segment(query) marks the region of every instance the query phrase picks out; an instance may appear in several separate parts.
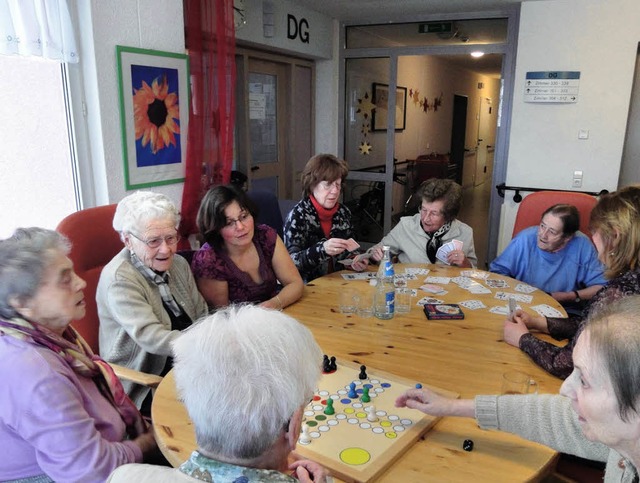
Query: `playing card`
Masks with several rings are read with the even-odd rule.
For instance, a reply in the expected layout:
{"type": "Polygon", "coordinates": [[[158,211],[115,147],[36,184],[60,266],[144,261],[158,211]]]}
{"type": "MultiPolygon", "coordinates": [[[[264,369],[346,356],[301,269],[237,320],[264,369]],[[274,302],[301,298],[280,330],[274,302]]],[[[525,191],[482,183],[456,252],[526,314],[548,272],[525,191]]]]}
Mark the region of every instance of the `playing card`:
{"type": "Polygon", "coordinates": [[[440,299],[429,297],[423,297],[418,301],[416,305],[421,306],[425,305],[426,304],[440,304],[444,303],[444,301],[440,299]]]}
{"type": "Polygon", "coordinates": [[[527,284],[520,283],[516,285],[515,289],[517,292],[530,293],[536,290],[537,290],[537,288],[527,284]]]}
{"type": "Polygon", "coordinates": [[[484,308],[486,308],[486,306],[482,301],[478,300],[465,300],[467,301],[462,301],[458,303],[460,305],[466,308],[474,310],[484,308]]]}
{"type": "Polygon", "coordinates": [[[409,274],[420,275],[427,275],[430,271],[429,269],[421,268],[414,268],[410,267],[405,269],[405,273],[409,274]]]}
{"type": "Polygon", "coordinates": [[[505,304],[505,306],[494,306],[489,309],[489,312],[496,314],[508,316],[508,308],[505,304]]]}
{"type": "Polygon", "coordinates": [[[450,280],[462,288],[466,288],[468,287],[473,283],[475,283],[471,278],[458,276],[459,277],[454,277],[450,280]]]}
{"type": "Polygon", "coordinates": [[[556,309],[546,304],[542,304],[530,307],[539,314],[546,317],[563,317],[563,314],[556,309]]]}
{"type": "Polygon", "coordinates": [[[376,273],[374,272],[362,272],[358,273],[344,273],[340,275],[346,280],[366,280],[375,279],[376,277],[376,273]]]}
{"type": "Polygon", "coordinates": [[[454,246],[454,249],[457,250],[462,250],[463,246],[463,242],[459,240],[454,240],[451,242],[454,246]]]}
{"type": "Polygon", "coordinates": [[[429,276],[424,279],[425,284],[426,283],[435,284],[448,284],[451,279],[448,277],[433,276],[429,276]]]}
{"type": "Polygon", "coordinates": [[[353,264],[354,260],[355,259],[345,259],[343,260],[338,260],[338,263],[342,264],[345,266],[350,266],[353,264]]]}
{"type": "Polygon", "coordinates": [[[464,270],[462,271],[461,272],[461,276],[475,278],[485,280],[490,276],[489,272],[480,271],[476,270],[464,270]]]}
{"type": "Polygon", "coordinates": [[[448,292],[446,291],[445,291],[443,287],[437,285],[429,284],[425,284],[420,287],[421,291],[422,290],[429,293],[438,294],[443,294],[448,292]]]}
{"type": "Polygon", "coordinates": [[[408,289],[410,292],[412,297],[413,297],[417,296],[418,292],[418,290],[416,289],[408,289]]]}
{"type": "Polygon", "coordinates": [[[509,319],[513,319],[514,314],[517,309],[517,304],[515,299],[511,297],[508,300],[508,307],[509,315],[508,313],[509,319]]]}
{"type": "Polygon", "coordinates": [[[508,301],[510,297],[514,299],[518,302],[527,303],[531,303],[532,299],[532,295],[520,294],[522,293],[517,293],[497,292],[495,296],[496,299],[508,301]]]}
{"type": "Polygon", "coordinates": [[[478,283],[475,283],[467,287],[465,287],[470,293],[477,294],[482,294],[491,293],[491,290],[478,283]]]}
{"type": "Polygon", "coordinates": [[[484,281],[486,285],[491,288],[505,288],[509,287],[509,286],[505,280],[497,279],[488,279],[484,281]]]}
{"type": "Polygon", "coordinates": [[[347,250],[351,252],[359,248],[361,246],[352,238],[349,239],[345,241],[347,241],[347,250]]]}
{"type": "Polygon", "coordinates": [[[452,250],[450,250],[444,245],[440,247],[436,253],[436,258],[444,263],[450,266],[450,262],[448,260],[448,254],[452,250]]]}

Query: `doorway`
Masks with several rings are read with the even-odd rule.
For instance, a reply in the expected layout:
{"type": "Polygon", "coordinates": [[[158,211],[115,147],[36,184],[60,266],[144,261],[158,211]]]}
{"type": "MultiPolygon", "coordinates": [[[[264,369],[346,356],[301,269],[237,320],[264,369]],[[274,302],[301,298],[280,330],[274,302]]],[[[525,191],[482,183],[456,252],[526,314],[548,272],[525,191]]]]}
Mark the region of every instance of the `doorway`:
{"type": "Polygon", "coordinates": [[[236,59],[237,71],[236,126],[234,168],[248,177],[248,189],[271,192],[281,200],[299,197],[299,175],[313,151],[314,107],[312,92],[314,88],[314,64],[306,60],[238,48],[236,59]]]}
{"type": "Polygon", "coordinates": [[[453,117],[451,135],[450,160],[449,165],[454,173],[454,178],[457,183],[463,185],[462,179],[463,175],[465,148],[468,97],[455,94],[453,101],[453,117]]]}

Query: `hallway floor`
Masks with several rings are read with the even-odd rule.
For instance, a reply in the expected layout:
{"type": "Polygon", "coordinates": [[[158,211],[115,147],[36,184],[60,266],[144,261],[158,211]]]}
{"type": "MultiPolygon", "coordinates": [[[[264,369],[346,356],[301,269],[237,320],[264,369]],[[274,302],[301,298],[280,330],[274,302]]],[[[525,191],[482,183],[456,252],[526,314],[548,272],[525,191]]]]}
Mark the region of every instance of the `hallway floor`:
{"type": "Polygon", "coordinates": [[[461,209],[458,218],[465,223],[472,227],[474,234],[474,241],[476,254],[478,258],[478,268],[486,270],[488,268],[487,255],[489,227],[488,226],[490,201],[492,185],[490,180],[489,180],[478,186],[463,189],[463,200],[461,209]]]}

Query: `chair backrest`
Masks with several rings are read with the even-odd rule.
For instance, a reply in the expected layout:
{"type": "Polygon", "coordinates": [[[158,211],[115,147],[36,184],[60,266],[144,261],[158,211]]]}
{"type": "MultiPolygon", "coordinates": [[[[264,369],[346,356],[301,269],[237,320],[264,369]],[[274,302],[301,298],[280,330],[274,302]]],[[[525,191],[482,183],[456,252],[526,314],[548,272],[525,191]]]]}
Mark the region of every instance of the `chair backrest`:
{"type": "Polygon", "coordinates": [[[124,246],[117,232],[111,227],[117,204],[112,204],[78,211],[68,216],[61,221],[56,230],[67,237],[73,245],[69,256],[73,263],[76,273],[86,281],[87,285],[84,291],[86,312],[84,318],[72,323],[73,327],[83,336],[95,353],[99,353],[99,320],[97,311],[96,294],[97,286],[102,269],[124,246]]]}
{"type": "Polygon", "coordinates": [[[256,223],[268,225],[277,231],[278,235],[282,238],[283,234],[283,220],[277,196],[275,194],[268,191],[258,190],[248,190],[247,195],[256,206],[258,210],[258,215],[256,221],[256,223]]]}
{"type": "Polygon", "coordinates": [[[513,230],[512,237],[525,228],[539,224],[543,213],[550,207],[559,203],[574,205],[577,209],[580,215],[580,231],[588,235],[588,229],[590,218],[590,214],[597,201],[595,197],[584,193],[560,191],[539,191],[526,196],[522,201],[519,206],[513,230]]]}

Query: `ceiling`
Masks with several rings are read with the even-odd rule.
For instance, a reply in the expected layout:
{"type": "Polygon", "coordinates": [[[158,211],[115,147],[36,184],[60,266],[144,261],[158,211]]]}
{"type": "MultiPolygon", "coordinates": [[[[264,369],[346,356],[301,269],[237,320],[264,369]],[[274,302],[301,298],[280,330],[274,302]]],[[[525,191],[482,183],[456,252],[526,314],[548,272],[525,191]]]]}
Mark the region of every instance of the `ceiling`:
{"type": "MultiPolygon", "coordinates": [[[[499,10],[519,4],[525,1],[540,1],[538,0],[291,0],[295,3],[316,11],[338,20],[348,22],[356,22],[360,21],[364,23],[381,22],[380,28],[387,28],[389,33],[394,29],[393,25],[388,25],[389,19],[399,18],[404,19],[411,19],[415,22],[417,18],[438,14],[491,11],[499,10]]],[[[439,56],[440,58],[458,66],[477,73],[494,77],[499,77],[501,72],[502,56],[495,54],[475,59],[465,55],[439,56]]],[[[393,36],[395,42],[399,40],[398,34],[404,29],[398,25],[399,29],[393,36]]],[[[410,41],[406,39],[400,42],[406,45],[411,45],[410,41]]]]}
{"type": "Polygon", "coordinates": [[[294,3],[324,14],[332,18],[344,21],[388,21],[388,19],[400,16],[407,17],[422,16],[436,14],[472,12],[495,10],[529,1],[540,1],[538,0],[291,0],[294,3]]]}

